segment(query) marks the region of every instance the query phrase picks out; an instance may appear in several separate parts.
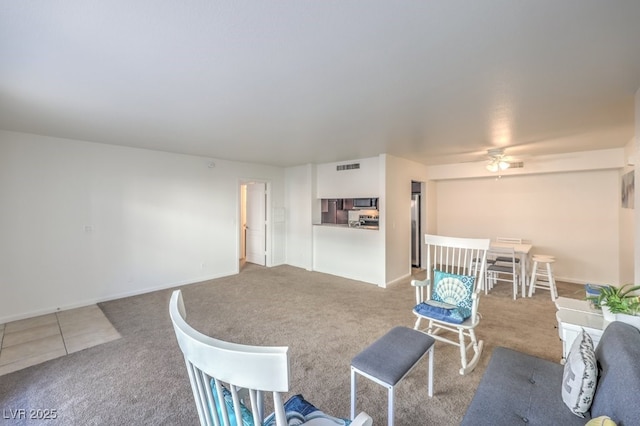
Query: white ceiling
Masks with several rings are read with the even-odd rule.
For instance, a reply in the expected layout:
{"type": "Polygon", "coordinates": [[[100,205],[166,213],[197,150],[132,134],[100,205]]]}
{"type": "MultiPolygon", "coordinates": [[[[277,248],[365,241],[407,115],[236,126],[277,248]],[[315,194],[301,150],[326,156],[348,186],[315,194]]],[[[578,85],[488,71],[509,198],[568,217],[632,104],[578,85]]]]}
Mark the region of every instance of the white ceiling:
{"type": "Polygon", "coordinates": [[[283,166],[354,159],[386,153],[432,165],[482,159],[490,147],[506,147],[509,155],[534,155],[622,147],[634,136],[634,95],[640,86],[640,0],[481,0],[402,1],[296,0],[265,1],[165,0],[52,0],[30,1],[0,0],[0,129],[283,166]]]}

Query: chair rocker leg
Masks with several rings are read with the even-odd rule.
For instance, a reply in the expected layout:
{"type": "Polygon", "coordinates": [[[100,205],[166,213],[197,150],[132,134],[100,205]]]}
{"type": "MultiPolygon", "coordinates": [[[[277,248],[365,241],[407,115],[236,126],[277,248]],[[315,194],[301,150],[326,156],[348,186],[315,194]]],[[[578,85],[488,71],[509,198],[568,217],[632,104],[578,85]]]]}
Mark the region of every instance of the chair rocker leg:
{"type": "MultiPolygon", "coordinates": [[[[418,316],[414,325],[414,329],[418,331],[420,331],[427,334],[431,330],[427,329],[421,329],[421,323],[424,318],[418,316]]],[[[430,327],[430,323],[429,321],[429,325],[430,327]]]]}
{"type": "MultiPolygon", "coordinates": [[[[458,342],[442,337],[437,336],[443,331],[455,331],[448,328],[444,330],[434,322],[425,318],[418,316],[414,325],[414,329],[431,336],[438,340],[454,345],[459,346],[461,361],[461,367],[459,371],[462,376],[472,372],[478,363],[482,352],[484,343],[482,340],[478,341],[473,329],[465,330],[461,328],[457,329],[458,335],[458,342]],[[467,352],[473,349],[473,356],[471,360],[467,362],[467,352]],[[428,321],[427,327],[421,330],[421,322],[423,319],[428,321]],[[469,339],[467,344],[467,336],[469,339]]],[[[477,315],[480,316],[479,312],[477,315]]]]}
{"type": "Polygon", "coordinates": [[[421,318],[419,317],[418,316],[415,322],[414,327],[415,330],[419,330],[420,328],[421,318]]]}
{"type": "Polygon", "coordinates": [[[482,352],[484,344],[483,340],[477,340],[474,330],[470,328],[469,333],[469,337],[471,341],[469,345],[473,350],[474,354],[471,360],[467,364],[466,357],[467,345],[464,344],[464,335],[462,329],[460,332],[460,348],[462,360],[462,367],[459,371],[460,375],[465,375],[473,371],[477,365],[480,359],[482,352]]]}
{"type": "Polygon", "coordinates": [[[466,353],[467,349],[465,342],[465,337],[463,328],[458,330],[459,338],[459,347],[460,351],[462,368],[461,371],[465,369],[467,365],[466,353]]]}

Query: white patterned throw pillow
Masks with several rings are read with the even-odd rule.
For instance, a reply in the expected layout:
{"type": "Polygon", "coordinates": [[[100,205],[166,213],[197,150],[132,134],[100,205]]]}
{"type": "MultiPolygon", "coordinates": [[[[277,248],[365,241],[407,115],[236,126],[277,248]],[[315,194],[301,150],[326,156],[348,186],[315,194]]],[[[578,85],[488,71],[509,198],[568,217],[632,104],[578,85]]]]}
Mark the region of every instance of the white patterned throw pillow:
{"type": "Polygon", "coordinates": [[[590,408],[596,387],[598,370],[593,343],[589,334],[583,329],[574,341],[567,357],[564,369],[562,384],[562,398],[564,402],[574,414],[580,417],[584,417],[584,415],[590,408]]]}

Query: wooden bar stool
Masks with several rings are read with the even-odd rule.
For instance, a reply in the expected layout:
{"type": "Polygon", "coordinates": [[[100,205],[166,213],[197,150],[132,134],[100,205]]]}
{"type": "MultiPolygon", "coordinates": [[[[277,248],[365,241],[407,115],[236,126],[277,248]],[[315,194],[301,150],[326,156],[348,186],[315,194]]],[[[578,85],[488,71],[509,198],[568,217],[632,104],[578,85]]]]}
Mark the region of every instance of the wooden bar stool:
{"type": "Polygon", "coordinates": [[[542,288],[550,291],[552,301],[555,301],[558,296],[557,289],[551,265],[555,262],[555,256],[537,254],[532,257],[533,265],[531,279],[529,285],[529,297],[532,297],[536,288],[542,288]]]}

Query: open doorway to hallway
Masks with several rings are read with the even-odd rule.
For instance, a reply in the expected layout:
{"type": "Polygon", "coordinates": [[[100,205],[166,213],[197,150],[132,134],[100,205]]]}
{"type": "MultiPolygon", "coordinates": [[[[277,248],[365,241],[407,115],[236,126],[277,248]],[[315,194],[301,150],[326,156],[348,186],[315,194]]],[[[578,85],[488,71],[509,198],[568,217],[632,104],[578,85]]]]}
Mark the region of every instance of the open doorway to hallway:
{"type": "Polygon", "coordinates": [[[239,260],[241,269],[245,262],[254,263],[262,266],[266,266],[267,250],[267,232],[266,209],[268,197],[267,184],[264,182],[251,182],[241,182],[240,187],[240,229],[239,260]]]}

